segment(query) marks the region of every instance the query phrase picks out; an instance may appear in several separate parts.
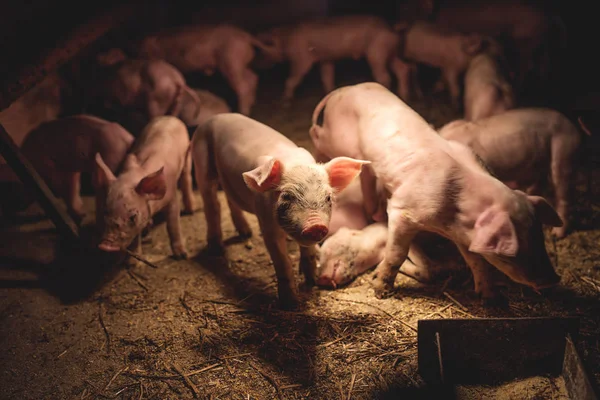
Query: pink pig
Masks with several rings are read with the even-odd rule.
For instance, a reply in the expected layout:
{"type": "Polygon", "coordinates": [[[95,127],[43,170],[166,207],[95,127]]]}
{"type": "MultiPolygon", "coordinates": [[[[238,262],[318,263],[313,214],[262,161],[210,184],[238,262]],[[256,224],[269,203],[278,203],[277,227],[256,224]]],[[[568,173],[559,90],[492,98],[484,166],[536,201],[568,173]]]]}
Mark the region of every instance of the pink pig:
{"type": "Polygon", "coordinates": [[[383,18],[367,15],[350,15],[315,19],[285,26],[277,27],[258,35],[259,39],[271,46],[271,50],[265,50],[264,55],[275,62],[290,61],[290,74],[285,83],[284,100],[291,100],[297,87],[315,63],[319,63],[322,82],[326,92],[334,91],[334,62],[343,59],[357,59],[366,57],[375,80],[386,87],[391,87],[391,77],[387,69],[391,69],[398,79],[398,92],[402,98],[408,99],[410,92],[410,82],[415,66],[401,61],[397,56],[399,37],[391,28],[383,18]]]}
{"type": "Polygon", "coordinates": [[[553,228],[552,233],[559,238],[565,237],[568,228],[570,204],[572,200],[574,188],[574,169],[581,140],[581,135],[577,127],[563,115],[554,110],[539,108],[520,108],[473,122],[458,120],[448,123],[439,130],[439,135],[446,139],[459,142],[470,147],[488,166],[497,178],[514,188],[526,190],[530,194],[538,193],[546,184],[550,174],[556,198],[556,208],[563,222],[562,226],[553,228]]]}
{"type": "Polygon", "coordinates": [[[292,141],[266,125],[237,113],[215,115],[195,131],[192,141],[192,149],[197,185],[204,202],[204,212],[207,222],[207,248],[219,255],[224,253],[221,228],[220,207],[217,197],[217,187],[220,182],[226,195],[233,222],[240,235],[250,237],[251,231],[242,211],[256,214],[265,244],[273,262],[278,282],[278,293],[280,304],[283,308],[294,308],[297,304],[297,290],[290,258],[286,246],[286,235],[291,236],[300,246],[300,268],[309,286],[313,285],[316,265],[316,252],[315,245],[327,235],[332,206],[337,193],[341,191],[360,173],[362,165],[368,162],[343,157],[336,158],[325,164],[318,164],[308,151],[295,145],[292,141]]]}
{"type": "Polygon", "coordinates": [[[204,123],[211,117],[220,113],[229,113],[231,110],[226,101],[214,94],[206,90],[194,89],[193,90],[199,100],[198,106],[192,103],[184,105],[180,115],[180,117],[189,127],[196,127],[204,123]]]}
{"type": "MultiPolygon", "coordinates": [[[[377,266],[374,283],[377,296],[381,297],[392,290],[398,270],[406,259],[410,244],[418,231],[430,231],[447,238],[456,244],[474,275],[475,291],[485,299],[494,298],[489,272],[490,263],[515,281],[539,289],[556,285],[560,278],[555,272],[545,248],[542,223],[561,227],[562,221],[555,211],[544,198],[512,190],[487,172],[469,148],[459,143],[445,140],[434,131],[425,120],[387,89],[377,83],[364,83],[338,89],[324,98],[315,109],[310,135],[317,150],[330,157],[345,156],[369,160],[372,174],[361,174],[365,198],[372,196],[375,176],[391,195],[387,203],[389,233],[384,258],[377,266]],[[321,111],[325,112],[323,126],[315,125],[321,111]]],[[[376,208],[374,200],[364,201],[370,211],[376,208]]]]}
{"type": "Polygon", "coordinates": [[[96,214],[101,237],[98,247],[105,251],[118,251],[131,246],[141,254],[140,233],[150,222],[153,215],[161,211],[167,212],[166,225],[174,257],[179,260],[188,256],[181,236],[180,223],[180,205],[176,194],[178,183],[181,187],[185,212],[192,212],[194,207],[192,187],[190,144],[187,128],[183,122],[175,117],[165,116],[153,119],[137,138],[118,175],[114,175],[99,153],[95,156],[97,165],[94,177],[98,189],[96,214]]]}
{"type": "MultiPolygon", "coordinates": [[[[21,148],[23,154],[30,162],[54,193],[65,200],[68,212],[76,222],[80,222],[84,215],[83,204],[80,194],[80,178],[82,172],[92,172],[95,164],[94,159],[96,153],[100,153],[106,160],[108,168],[113,172],[117,170],[134,140],[133,136],[117,123],[111,122],[89,115],[75,115],[54,120],[43,123],[29,133],[26,137],[21,148]]],[[[25,202],[33,201],[33,198],[27,198],[25,202]]]]}
{"type": "Polygon", "coordinates": [[[495,39],[486,38],[485,49],[471,60],[464,77],[464,109],[465,119],[473,121],[499,114],[515,107],[515,96],[511,81],[509,68],[501,46],[495,39]]]}
{"type": "Polygon", "coordinates": [[[400,53],[403,59],[424,64],[441,69],[443,78],[448,86],[453,104],[458,108],[461,91],[461,80],[472,58],[481,50],[482,38],[479,34],[463,34],[458,32],[445,30],[434,24],[424,21],[417,21],[412,23],[399,23],[394,26],[395,30],[403,35],[403,44],[400,53]]]}
{"type": "Polygon", "coordinates": [[[260,48],[264,45],[247,32],[233,25],[227,24],[211,25],[185,26],[159,32],[144,39],[139,46],[139,56],[146,58],[164,59],[184,73],[201,71],[210,76],[218,69],[236,93],[238,97],[238,109],[242,113],[248,116],[255,101],[258,77],[249,67],[255,55],[255,47],[260,48]]]}

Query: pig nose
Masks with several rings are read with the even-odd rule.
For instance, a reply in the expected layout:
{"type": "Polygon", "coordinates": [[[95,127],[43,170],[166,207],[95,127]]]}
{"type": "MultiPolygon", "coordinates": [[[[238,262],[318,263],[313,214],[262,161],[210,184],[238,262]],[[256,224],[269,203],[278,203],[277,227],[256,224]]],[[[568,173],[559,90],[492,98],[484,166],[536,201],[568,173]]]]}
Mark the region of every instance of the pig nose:
{"type": "Polygon", "coordinates": [[[335,281],[332,277],[329,277],[324,275],[317,278],[316,283],[318,286],[336,289],[337,285],[335,281]]]}
{"type": "Polygon", "coordinates": [[[316,242],[320,242],[328,233],[328,226],[321,224],[316,224],[308,227],[302,230],[301,237],[306,240],[310,240],[316,242]]]}

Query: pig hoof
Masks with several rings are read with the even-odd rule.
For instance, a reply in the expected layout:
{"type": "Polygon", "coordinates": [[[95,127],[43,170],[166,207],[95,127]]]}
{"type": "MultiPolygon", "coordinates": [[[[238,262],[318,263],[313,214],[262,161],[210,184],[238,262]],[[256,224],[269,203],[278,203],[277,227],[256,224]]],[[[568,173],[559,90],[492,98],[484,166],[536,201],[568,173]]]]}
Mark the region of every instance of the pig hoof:
{"type": "Polygon", "coordinates": [[[183,260],[188,258],[188,256],[186,252],[184,251],[180,252],[178,252],[173,254],[172,257],[173,259],[178,260],[183,260]]]}
{"type": "Polygon", "coordinates": [[[390,297],[394,292],[393,284],[391,285],[387,283],[380,280],[376,279],[373,284],[376,298],[380,299],[384,299],[390,297]]]}

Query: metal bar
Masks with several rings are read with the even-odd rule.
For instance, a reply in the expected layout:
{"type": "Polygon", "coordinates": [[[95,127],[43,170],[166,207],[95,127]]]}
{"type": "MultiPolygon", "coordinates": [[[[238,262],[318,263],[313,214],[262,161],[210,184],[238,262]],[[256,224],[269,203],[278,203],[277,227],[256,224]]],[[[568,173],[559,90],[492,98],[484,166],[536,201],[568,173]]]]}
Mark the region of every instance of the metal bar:
{"type": "Polygon", "coordinates": [[[99,15],[88,22],[77,27],[69,35],[58,42],[55,48],[46,51],[40,55],[38,61],[25,65],[13,76],[5,80],[6,84],[0,89],[0,111],[6,109],[16,100],[51,73],[72,58],[81,50],[101,37],[110,30],[124,22],[134,13],[135,8],[133,4],[127,3],[115,7],[99,15]]]}
{"type": "Polygon", "coordinates": [[[54,224],[64,237],[74,242],[79,239],[79,231],[77,226],[71,218],[61,207],[58,201],[54,196],[44,181],[30,163],[23,155],[18,147],[3,126],[0,123],[0,153],[6,160],[8,164],[26,187],[33,190],[40,205],[54,224]]]}

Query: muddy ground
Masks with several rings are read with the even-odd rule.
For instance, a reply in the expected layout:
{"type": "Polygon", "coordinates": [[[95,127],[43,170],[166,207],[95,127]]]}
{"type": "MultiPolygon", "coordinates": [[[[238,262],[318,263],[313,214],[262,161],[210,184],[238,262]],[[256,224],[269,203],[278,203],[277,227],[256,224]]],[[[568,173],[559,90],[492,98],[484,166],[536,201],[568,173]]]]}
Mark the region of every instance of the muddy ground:
{"type": "MultiPolygon", "coordinates": [[[[0,398],[7,399],[274,399],[310,399],[441,398],[430,393],[417,371],[416,325],[420,318],[448,318],[562,316],[581,316],[579,346],[595,380],[600,380],[600,206],[598,202],[598,169],[593,176],[596,193],[587,191],[585,173],[579,179],[574,214],[574,232],[557,243],[547,238],[547,248],[563,280],[558,288],[542,295],[509,281],[504,292],[510,303],[506,308],[483,308],[474,294],[469,272],[455,275],[451,280],[426,286],[399,275],[395,297],[383,300],[375,299],[367,273],[348,286],[334,291],[320,290],[303,291],[304,308],[297,312],[284,312],[277,309],[275,274],[253,215],[247,215],[256,235],[247,243],[237,239],[222,196],[224,233],[228,239],[228,261],[204,256],[205,224],[198,195],[199,211],[181,219],[191,259],[172,261],[164,223],[156,226],[144,241],[143,253],[158,269],[142,264],[127,270],[93,250],[70,250],[60,243],[51,222],[38,218],[42,212],[34,207],[20,217],[22,224],[4,224],[1,232],[0,295],[0,398]]],[[[282,77],[265,72],[253,117],[281,131],[303,146],[312,148],[307,133],[313,108],[322,96],[317,74],[312,73],[298,91],[298,98],[290,108],[283,108],[278,99],[282,89],[282,77]]],[[[493,388],[481,386],[457,388],[450,398],[565,399],[561,384],[546,376],[493,388]]],[[[436,127],[456,116],[443,97],[431,97],[411,105],[436,127]]],[[[93,197],[85,196],[88,228],[93,220],[93,197]]],[[[369,77],[341,77],[337,84],[352,84],[369,77]]],[[[289,241],[290,255],[297,261],[297,247],[289,241]]],[[[221,94],[231,96],[225,88],[221,94]]]]}

